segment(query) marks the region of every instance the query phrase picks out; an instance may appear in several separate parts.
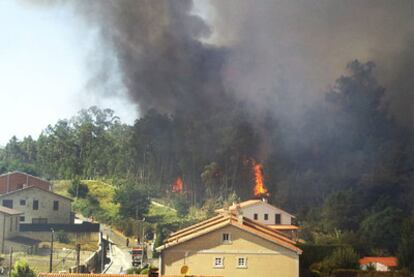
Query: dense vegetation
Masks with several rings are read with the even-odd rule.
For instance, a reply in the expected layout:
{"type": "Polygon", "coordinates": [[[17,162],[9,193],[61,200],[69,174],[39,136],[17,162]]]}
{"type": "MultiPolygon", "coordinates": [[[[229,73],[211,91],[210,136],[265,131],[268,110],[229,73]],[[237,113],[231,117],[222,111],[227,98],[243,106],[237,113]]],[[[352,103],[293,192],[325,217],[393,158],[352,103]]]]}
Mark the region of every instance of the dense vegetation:
{"type": "MultiPolygon", "coordinates": [[[[372,63],[362,64],[355,60],[348,65],[349,75],[340,77],[333,88],[326,93],[325,101],[304,110],[300,121],[290,124],[280,120],[272,113],[266,114],[259,125],[249,113],[244,103],[214,107],[209,114],[184,110],[171,114],[163,114],[151,109],[131,126],[120,123],[114,112],[93,107],[68,120],[63,120],[47,127],[37,140],[27,137],[21,140],[13,137],[0,152],[0,173],[17,169],[52,179],[83,179],[110,178],[115,180],[116,199],[123,217],[140,217],[149,211],[144,207],[134,207],[130,200],[137,197],[145,201],[145,197],[176,198],[177,207],[196,206],[209,210],[230,198],[239,197],[243,199],[251,197],[252,183],[252,158],[263,162],[266,181],[273,202],[297,214],[303,229],[302,236],[308,244],[321,245],[352,246],[354,250],[347,248],[349,255],[355,250],[360,255],[399,255],[402,265],[414,270],[413,260],[414,239],[413,199],[414,195],[413,182],[414,157],[413,130],[396,122],[389,112],[384,89],[376,80],[372,63]],[[179,175],[184,179],[184,196],[176,196],[171,191],[171,185],[179,175]]],[[[345,254],[338,249],[335,255],[345,254]]],[[[326,259],[326,264],[335,263],[326,259]]]]}

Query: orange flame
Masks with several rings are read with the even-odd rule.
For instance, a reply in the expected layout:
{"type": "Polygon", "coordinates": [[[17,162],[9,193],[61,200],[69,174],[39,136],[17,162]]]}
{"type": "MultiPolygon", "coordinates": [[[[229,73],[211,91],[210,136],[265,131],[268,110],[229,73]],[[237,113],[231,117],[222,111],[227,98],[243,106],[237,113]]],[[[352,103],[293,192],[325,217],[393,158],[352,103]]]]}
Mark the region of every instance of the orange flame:
{"type": "Polygon", "coordinates": [[[184,185],[183,181],[181,177],[177,177],[177,178],[173,184],[172,187],[172,192],[176,192],[180,193],[183,192],[183,185],[184,185]]]}
{"type": "Polygon", "coordinates": [[[254,162],[253,160],[253,167],[255,178],[254,196],[255,195],[257,197],[263,196],[267,196],[268,195],[268,191],[264,183],[263,172],[262,164],[254,162]]]}

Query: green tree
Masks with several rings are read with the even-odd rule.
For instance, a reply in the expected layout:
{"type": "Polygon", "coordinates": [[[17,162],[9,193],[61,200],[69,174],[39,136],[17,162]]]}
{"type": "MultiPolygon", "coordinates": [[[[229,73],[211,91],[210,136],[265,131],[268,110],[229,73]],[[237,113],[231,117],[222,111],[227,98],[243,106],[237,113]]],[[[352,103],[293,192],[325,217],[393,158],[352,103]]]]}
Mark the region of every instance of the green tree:
{"type": "Polygon", "coordinates": [[[148,212],[150,201],[148,197],[148,192],[141,185],[130,182],[120,185],[116,190],[114,196],[114,202],[120,205],[119,213],[122,217],[126,218],[131,217],[129,218],[141,219],[148,212]]]}
{"type": "Polygon", "coordinates": [[[188,201],[186,196],[185,195],[180,193],[175,193],[177,194],[173,195],[173,200],[172,198],[173,205],[176,211],[178,216],[182,217],[187,215],[190,207],[189,201],[188,201]]]}
{"type": "Polygon", "coordinates": [[[317,274],[321,276],[326,276],[326,277],[330,276],[333,271],[337,269],[359,269],[359,256],[351,246],[347,246],[345,247],[341,247],[334,250],[332,254],[328,256],[321,262],[312,265],[310,270],[317,274]]]}
{"type": "Polygon", "coordinates": [[[403,226],[401,234],[401,239],[399,243],[397,255],[400,267],[405,268],[409,270],[414,274],[414,218],[412,217],[407,219],[403,226]]]}
{"type": "Polygon", "coordinates": [[[78,178],[74,178],[76,179],[72,180],[71,184],[67,191],[72,197],[81,198],[85,198],[87,195],[89,191],[89,189],[87,185],[81,182],[82,181],[78,178]]]}
{"type": "Polygon", "coordinates": [[[383,210],[373,213],[369,215],[362,221],[360,230],[363,240],[372,248],[384,248],[394,252],[397,248],[400,237],[401,228],[403,217],[402,211],[398,209],[390,207],[388,207],[383,210]]]}

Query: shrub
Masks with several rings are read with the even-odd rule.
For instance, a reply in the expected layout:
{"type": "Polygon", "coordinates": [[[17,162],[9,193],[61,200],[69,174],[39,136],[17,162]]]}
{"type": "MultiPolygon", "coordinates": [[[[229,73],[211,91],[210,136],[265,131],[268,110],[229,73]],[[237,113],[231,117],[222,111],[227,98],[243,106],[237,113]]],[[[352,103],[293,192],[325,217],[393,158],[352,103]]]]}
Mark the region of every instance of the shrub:
{"type": "Polygon", "coordinates": [[[359,262],[358,264],[359,257],[353,248],[349,246],[345,246],[347,247],[342,247],[337,249],[333,251],[331,255],[326,257],[323,261],[313,264],[310,268],[311,272],[319,276],[331,276],[332,272],[337,269],[359,269],[359,262]]]}
{"type": "Polygon", "coordinates": [[[189,203],[186,198],[185,195],[181,195],[175,195],[173,201],[173,205],[177,212],[177,214],[179,217],[183,217],[187,215],[190,207],[189,203]]]}
{"type": "Polygon", "coordinates": [[[34,271],[29,267],[28,263],[24,260],[19,260],[21,261],[17,261],[12,269],[11,274],[12,277],[36,277],[36,275],[34,271]]]}
{"type": "Polygon", "coordinates": [[[57,241],[61,243],[69,243],[70,241],[70,240],[67,233],[66,233],[62,230],[60,230],[56,232],[55,236],[57,241]]]}
{"type": "Polygon", "coordinates": [[[76,178],[77,179],[72,180],[71,184],[67,191],[72,197],[81,198],[85,198],[87,195],[89,191],[88,186],[80,181],[80,180],[76,178]]]}

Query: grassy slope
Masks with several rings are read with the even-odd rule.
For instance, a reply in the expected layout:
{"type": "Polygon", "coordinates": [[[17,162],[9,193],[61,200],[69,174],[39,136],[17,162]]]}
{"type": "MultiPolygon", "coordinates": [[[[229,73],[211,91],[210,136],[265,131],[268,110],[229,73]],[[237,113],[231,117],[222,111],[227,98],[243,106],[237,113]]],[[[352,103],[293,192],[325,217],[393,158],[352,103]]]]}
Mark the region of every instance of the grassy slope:
{"type": "MultiPolygon", "coordinates": [[[[118,215],[119,206],[112,201],[113,196],[115,191],[114,187],[110,184],[106,182],[98,180],[82,180],[82,182],[88,186],[89,191],[89,195],[96,199],[98,202],[99,208],[103,214],[104,213],[106,217],[110,218],[114,218],[118,215]]],[[[53,182],[54,186],[54,192],[66,196],[71,197],[67,191],[70,185],[71,181],[65,180],[59,180],[53,182]]],[[[75,212],[81,212],[78,208],[83,207],[90,205],[87,199],[78,199],[74,201],[73,206],[75,212]]]]}
{"type": "MultiPolygon", "coordinates": [[[[119,205],[113,203],[112,199],[115,191],[115,189],[110,183],[98,180],[83,180],[82,182],[88,186],[89,194],[99,202],[99,207],[104,214],[106,218],[114,218],[118,215],[119,205]]],[[[172,209],[151,204],[148,214],[149,217],[157,218],[164,223],[171,223],[180,220],[177,215],[176,211],[172,209]]],[[[65,180],[58,180],[53,182],[54,186],[54,192],[69,197],[71,197],[67,191],[70,185],[71,181],[65,180]]],[[[87,199],[79,199],[74,201],[73,207],[75,211],[81,213],[80,208],[88,205],[87,199]]],[[[188,220],[189,219],[194,219],[201,216],[191,208],[188,220]]],[[[166,203],[161,199],[157,199],[157,202],[166,203]]],[[[94,214],[94,217],[100,220],[98,215],[94,214]]]]}

